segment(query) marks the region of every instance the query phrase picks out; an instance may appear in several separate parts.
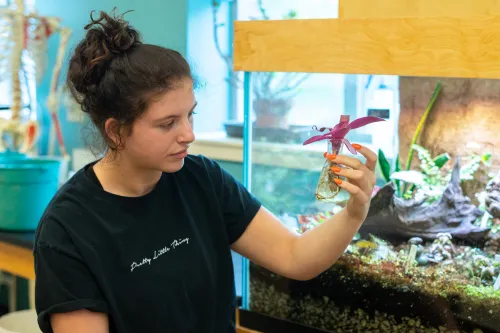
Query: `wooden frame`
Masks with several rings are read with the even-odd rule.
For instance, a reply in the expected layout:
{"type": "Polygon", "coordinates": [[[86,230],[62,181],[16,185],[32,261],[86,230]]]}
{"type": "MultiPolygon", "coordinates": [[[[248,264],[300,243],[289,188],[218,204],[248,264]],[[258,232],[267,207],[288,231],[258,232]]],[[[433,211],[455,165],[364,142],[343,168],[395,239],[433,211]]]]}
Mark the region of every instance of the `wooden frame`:
{"type": "Polygon", "coordinates": [[[496,0],[431,0],[375,0],[371,1],[365,0],[339,0],[339,18],[366,18],[389,17],[466,17],[478,15],[500,15],[500,1],[496,0]]]}
{"type": "Polygon", "coordinates": [[[260,71],[279,72],[335,73],[358,74],[379,74],[409,76],[424,76],[478,78],[500,78],[500,16],[478,16],[467,18],[450,17],[346,19],[322,19],[263,21],[235,21],[234,44],[234,69],[238,71],[256,72],[260,71]]]}

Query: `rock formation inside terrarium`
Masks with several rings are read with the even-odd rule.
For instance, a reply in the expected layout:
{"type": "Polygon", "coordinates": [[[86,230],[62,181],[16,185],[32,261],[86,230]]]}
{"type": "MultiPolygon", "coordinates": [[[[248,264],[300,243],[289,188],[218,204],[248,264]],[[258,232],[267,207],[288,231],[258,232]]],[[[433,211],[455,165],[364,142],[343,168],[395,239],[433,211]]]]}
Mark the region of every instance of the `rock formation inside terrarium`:
{"type": "Polygon", "coordinates": [[[487,185],[485,190],[486,192],[486,201],[487,211],[495,218],[500,219],[500,171],[487,185]]]}
{"type": "Polygon", "coordinates": [[[457,156],[450,180],[439,200],[430,204],[423,199],[414,199],[406,200],[395,195],[396,190],[394,184],[390,182],[380,189],[372,200],[368,216],[361,229],[362,233],[374,232],[378,235],[385,237],[397,236],[404,237],[421,237],[427,239],[436,239],[439,233],[448,233],[457,238],[474,242],[483,240],[489,231],[488,227],[473,225],[475,221],[485,213],[472,204],[470,198],[463,195],[460,185],[460,167],[459,160],[457,156]]]}

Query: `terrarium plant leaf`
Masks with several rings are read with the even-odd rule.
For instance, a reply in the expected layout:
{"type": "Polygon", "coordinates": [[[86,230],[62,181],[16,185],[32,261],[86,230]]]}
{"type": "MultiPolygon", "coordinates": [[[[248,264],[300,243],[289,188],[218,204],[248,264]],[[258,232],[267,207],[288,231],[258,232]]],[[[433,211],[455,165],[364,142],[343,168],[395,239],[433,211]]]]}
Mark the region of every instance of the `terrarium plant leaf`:
{"type": "Polygon", "coordinates": [[[440,92],[442,87],[441,82],[438,82],[431,98],[427,106],[423,115],[420,120],[411,142],[410,147],[408,154],[406,166],[406,170],[410,170],[413,157],[413,152],[414,148],[413,147],[417,142],[419,136],[425,124],[427,118],[432,110],[435,103],[440,92]]]}
{"type": "Polygon", "coordinates": [[[388,161],[387,160],[385,155],[381,149],[379,149],[378,152],[378,159],[380,170],[385,181],[385,182],[389,182],[391,179],[391,167],[388,161]]]}
{"type": "Polygon", "coordinates": [[[444,153],[437,156],[433,159],[434,163],[438,168],[442,168],[451,158],[451,157],[448,153],[444,153]]]}
{"type": "MultiPolygon", "coordinates": [[[[401,171],[401,167],[400,163],[399,154],[397,154],[395,162],[395,172],[397,172],[401,171]]],[[[401,190],[399,178],[395,180],[396,190],[396,195],[399,197],[401,194],[401,190]]]]}

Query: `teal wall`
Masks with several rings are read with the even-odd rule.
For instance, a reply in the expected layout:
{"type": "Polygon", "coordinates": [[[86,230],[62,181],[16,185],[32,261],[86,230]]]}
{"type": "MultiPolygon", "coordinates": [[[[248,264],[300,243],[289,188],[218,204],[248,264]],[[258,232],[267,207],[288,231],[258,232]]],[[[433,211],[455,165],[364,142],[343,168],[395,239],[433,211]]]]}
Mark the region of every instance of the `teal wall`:
{"type": "MultiPolygon", "coordinates": [[[[37,4],[37,9],[40,15],[59,17],[63,25],[73,30],[64,67],[62,71],[64,81],[67,68],[67,61],[76,44],[83,38],[85,31],[82,27],[89,22],[91,10],[100,10],[109,11],[116,6],[119,13],[129,10],[135,10],[126,15],[126,19],[130,20],[132,25],[142,33],[145,42],[160,45],[174,49],[185,55],[187,51],[187,34],[188,0],[145,0],[140,2],[135,0],[81,0],[77,1],[59,0],[39,0],[37,4]]],[[[37,89],[37,99],[39,107],[38,114],[42,128],[42,135],[39,146],[39,154],[46,154],[48,150],[48,134],[50,122],[46,105],[46,101],[50,85],[51,71],[55,58],[59,41],[59,36],[55,35],[49,39],[49,63],[48,70],[42,82],[37,89]]],[[[66,113],[61,109],[60,118],[64,138],[67,148],[70,153],[72,148],[77,148],[85,146],[82,137],[82,124],[69,122],[66,118],[66,113]]]]}

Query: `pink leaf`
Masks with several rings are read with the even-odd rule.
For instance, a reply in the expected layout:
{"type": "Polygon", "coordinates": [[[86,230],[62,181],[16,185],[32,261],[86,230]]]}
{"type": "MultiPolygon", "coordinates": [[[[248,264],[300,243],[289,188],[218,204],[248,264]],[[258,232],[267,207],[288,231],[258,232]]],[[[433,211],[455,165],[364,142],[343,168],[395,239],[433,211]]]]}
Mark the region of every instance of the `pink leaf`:
{"type": "Polygon", "coordinates": [[[348,121],[342,121],[335,125],[333,129],[335,130],[342,129],[348,127],[349,123],[348,121]]]}
{"type": "Polygon", "coordinates": [[[377,117],[371,116],[365,116],[367,117],[363,117],[356,119],[349,124],[349,128],[352,129],[354,129],[362,127],[374,122],[385,121],[385,119],[377,117]]]}
{"type": "Polygon", "coordinates": [[[335,130],[330,132],[332,136],[332,139],[342,139],[347,135],[350,130],[347,126],[346,128],[343,128],[335,130]]]}
{"type": "Polygon", "coordinates": [[[329,133],[326,134],[314,136],[310,138],[303,142],[303,145],[305,145],[322,140],[329,138],[329,133]]]}

